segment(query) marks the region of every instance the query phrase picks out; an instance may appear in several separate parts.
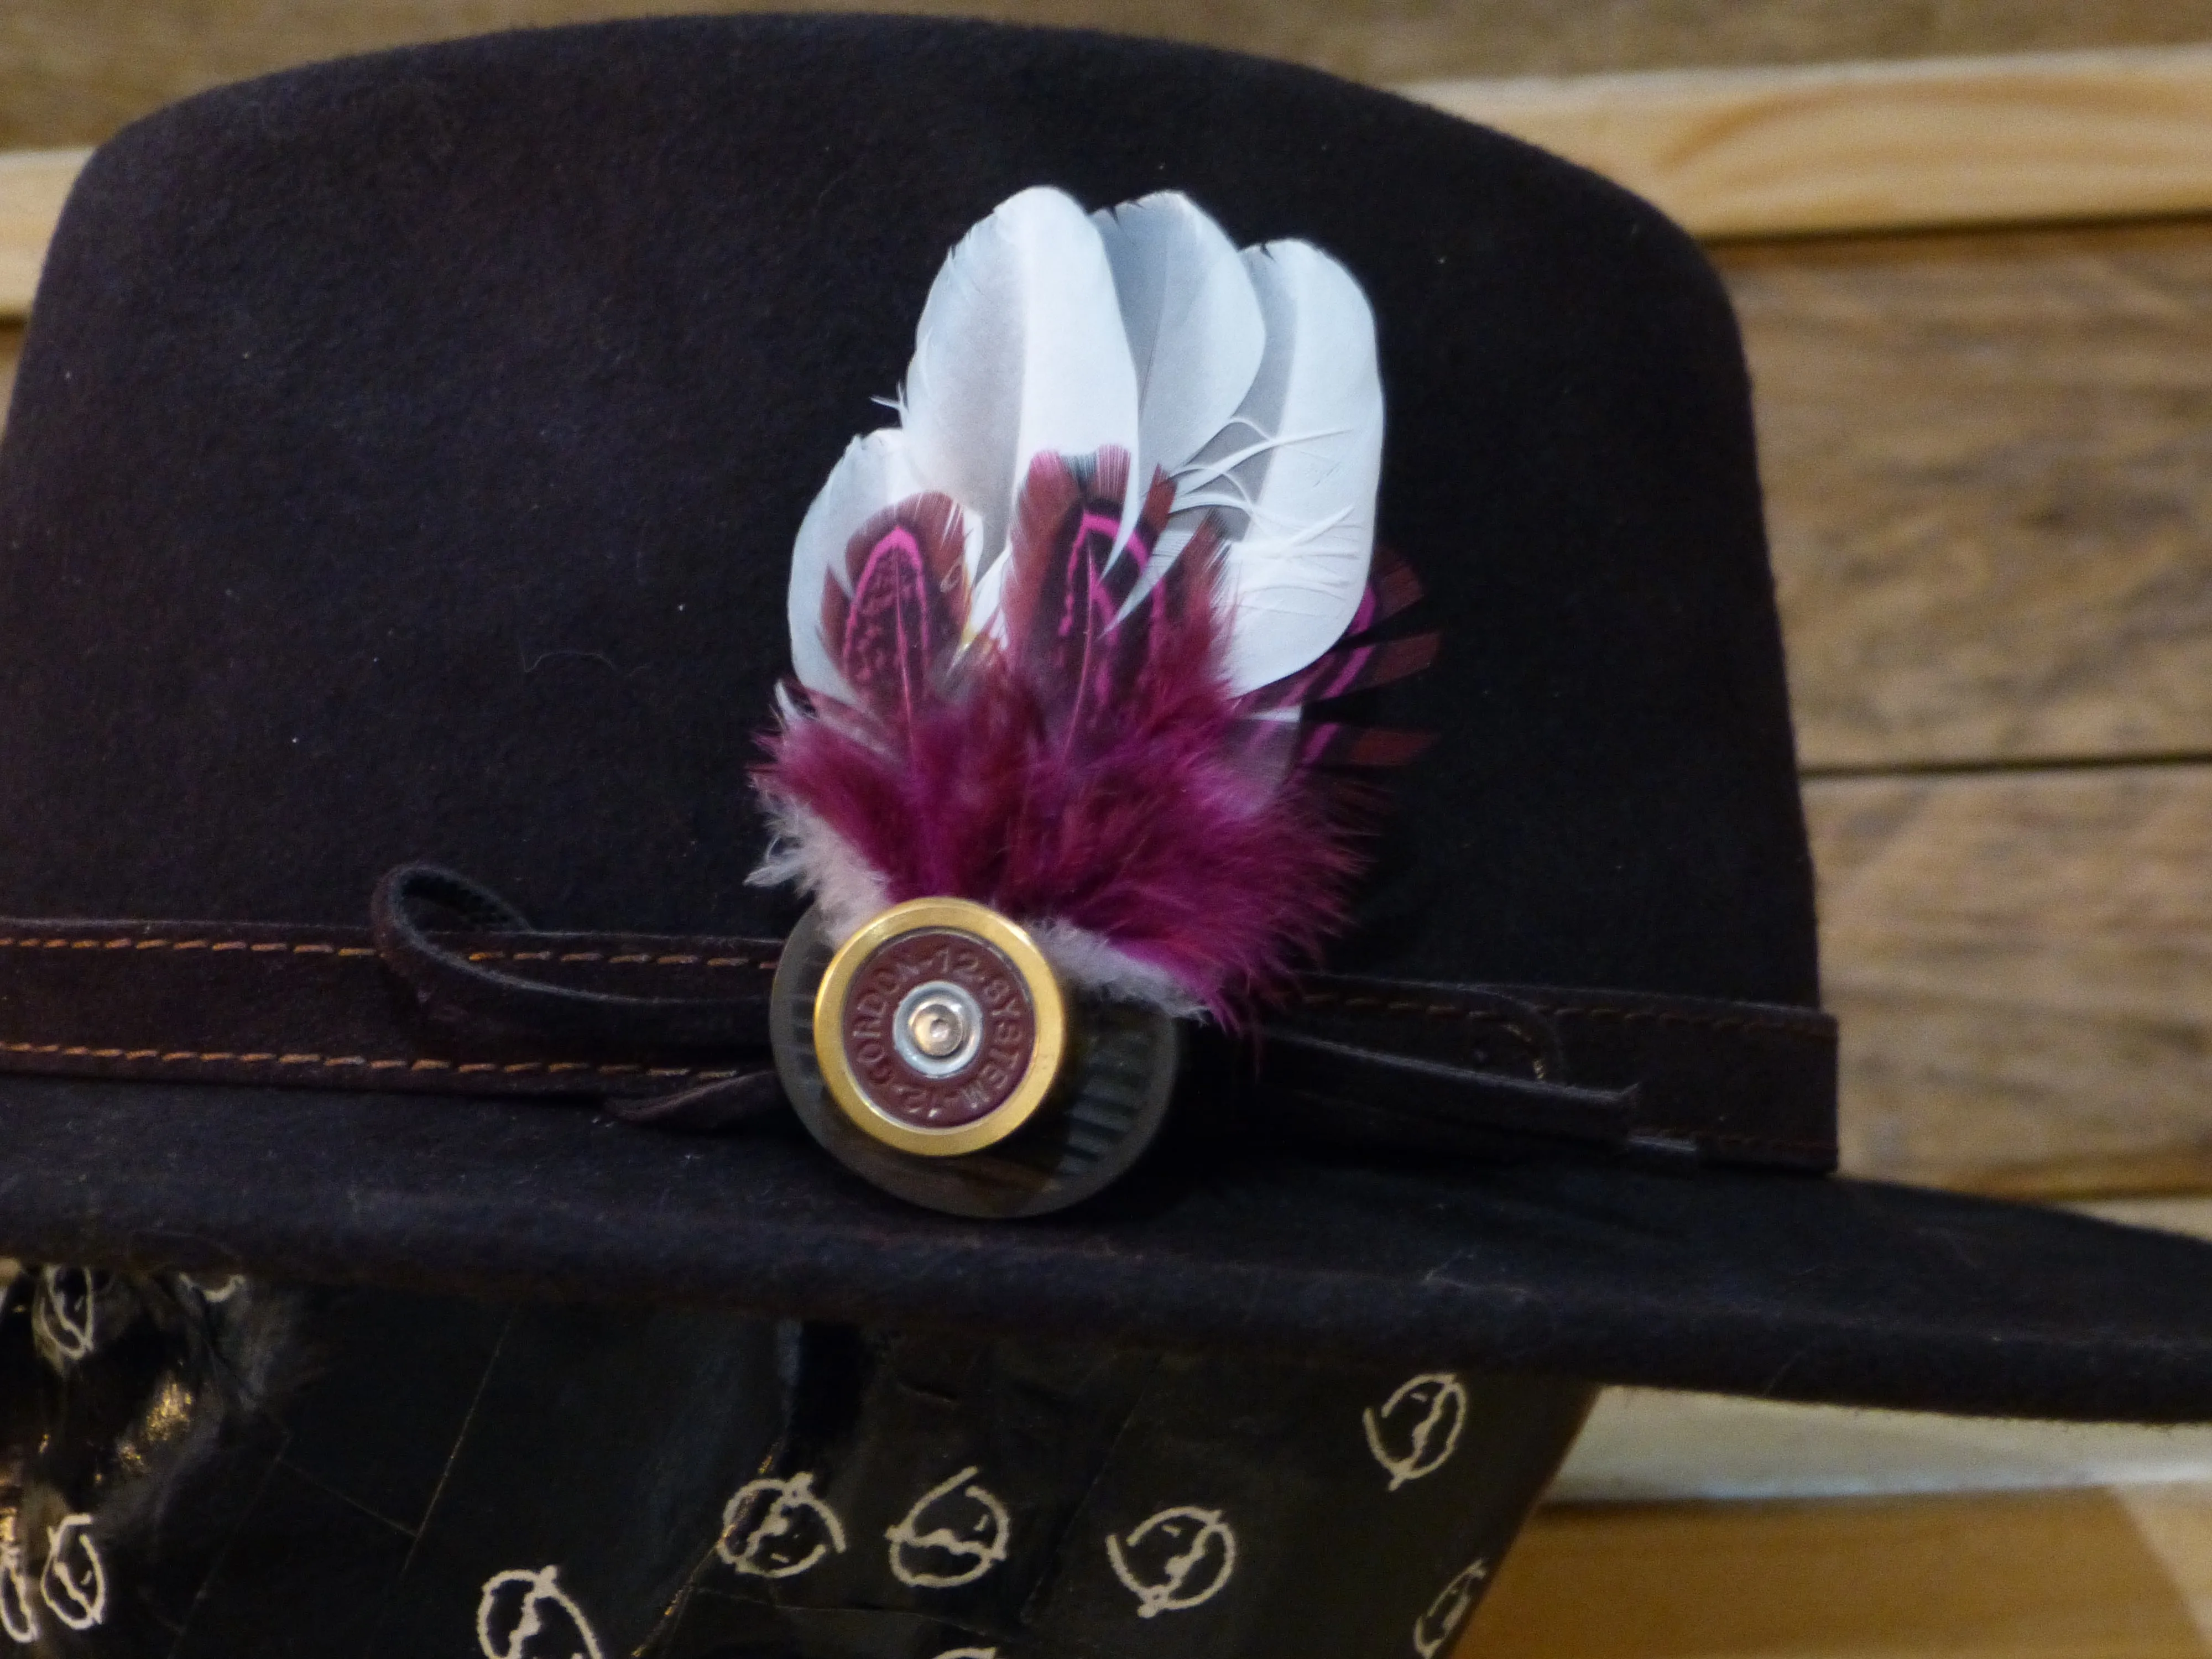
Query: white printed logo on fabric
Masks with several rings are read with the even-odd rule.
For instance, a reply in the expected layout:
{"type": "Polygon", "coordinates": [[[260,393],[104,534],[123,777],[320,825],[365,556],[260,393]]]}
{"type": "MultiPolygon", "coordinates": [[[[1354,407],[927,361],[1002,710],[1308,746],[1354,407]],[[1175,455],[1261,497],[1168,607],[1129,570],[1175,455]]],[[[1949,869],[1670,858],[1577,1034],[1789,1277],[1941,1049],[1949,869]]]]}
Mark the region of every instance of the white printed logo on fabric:
{"type": "Polygon", "coordinates": [[[971,1465],[929,1490],[885,1535],[890,1542],[890,1565],[895,1578],[911,1588],[951,1589],[975,1582],[1007,1558],[1011,1519],[1001,1500],[985,1488],[970,1483],[980,1470],[971,1465]]]}
{"type": "Polygon", "coordinates": [[[808,1571],[831,1553],[842,1553],[847,1547],[844,1528],[837,1516],[813,1491],[811,1473],[801,1473],[786,1479],[766,1477],[746,1483],[732,1497],[724,1510],[724,1530],[715,1547],[719,1556],[742,1574],[774,1579],[788,1578],[808,1571]]]}
{"type": "Polygon", "coordinates": [[[1227,1584],[1237,1565],[1237,1544],[1233,1531],[1218,1511],[1186,1505],[1158,1511],[1122,1537],[1109,1535],[1106,1541],[1109,1561],[1119,1581],[1138,1599],[1139,1618],[1151,1619],[1162,1613],[1190,1609],[1210,1601],[1227,1584]]]}
{"type": "Polygon", "coordinates": [[[32,1311],[33,1341],[53,1368],[59,1371],[90,1355],[95,1344],[99,1296],[107,1277],[104,1273],[80,1267],[42,1267],[32,1311]]]}
{"type": "Polygon", "coordinates": [[[47,1561],[40,1582],[40,1598],[58,1620],[72,1631],[85,1632],[102,1623],[106,1608],[107,1586],[104,1567],[90,1530],[94,1517],[82,1513],[68,1515],[60,1524],[49,1529],[47,1561]]]}
{"type": "Polygon", "coordinates": [[[1397,1388],[1379,1410],[1369,1407],[1362,1415],[1369,1449],[1389,1477],[1390,1491],[1437,1471],[1454,1455],[1466,1425],[1469,1407],[1468,1391],[1457,1376],[1447,1372],[1416,1376],[1397,1388]]]}
{"type": "Polygon", "coordinates": [[[1453,1577],[1415,1623],[1412,1633],[1413,1646],[1422,1659],[1433,1659],[1456,1634],[1480,1595],[1480,1586],[1489,1575],[1486,1561],[1479,1559],[1453,1577]]]}
{"type": "Polygon", "coordinates": [[[38,1639],[40,1626],[19,1533],[17,1516],[12,1511],[0,1516],[0,1628],[17,1644],[27,1645],[38,1639]]]}
{"type": "Polygon", "coordinates": [[[486,1659],[604,1659],[599,1642],[580,1607],[557,1583],[557,1565],[549,1565],[538,1571],[514,1570],[495,1574],[483,1587],[476,1621],[480,1650],[486,1659]]]}

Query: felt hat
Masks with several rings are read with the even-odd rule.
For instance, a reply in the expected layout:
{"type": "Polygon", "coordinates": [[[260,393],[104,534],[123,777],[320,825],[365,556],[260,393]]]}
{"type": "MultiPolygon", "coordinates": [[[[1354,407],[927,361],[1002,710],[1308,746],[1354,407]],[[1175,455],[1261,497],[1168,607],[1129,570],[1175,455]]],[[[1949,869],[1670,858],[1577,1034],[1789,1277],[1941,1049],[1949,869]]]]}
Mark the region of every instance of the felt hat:
{"type": "MultiPolygon", "coordinates": [[[[0,1248],[28,1260],[503,1297],[625,1300],[1190,1351],[1525,1373],[1969,1412],[2179,1421],[2212,1400],[2212,1251],[2051,1212],[1833,1177],[1833,1028],[1820,1012],[1813,897],[1740,344],[1725,295],[1694,243],[1645,203],[1551,155],[1395,99],[1299,70],[1159,44],[963,24],[829,18],[673,21],[497,37],[326,65],[204,94],[135,125],[92,158],[46,263],[0,459],[0,1248]],[[1194,890],[1293,912],[1083,910],[1071,888],[942,892],[1055,948],[1023,996],[1067,981],[1064,1062],[1020,1133],[970,1154],[874,1135],[826,1074],[815,1011],[886,942],[754,876],[797,801],[793,733],[842,726],[793,627],[795,556],[858,437],[921,425],[1075,283],[1065,254],[1130,307],[1124,210],[1151,204],[1248,274],[1268,352],[1333,305],[1382,410],[1297,430],[1251,416],[1257,368],[1227,404],[1265,446],[1340,445],[1301,487],[1325,494],[1367,465],[1369,496],[1302,520],[1267,495],[1200,499],[1244,463],[1142,422],[1051,465],[1103,568],[1156,559],[1097,629],[1143,612],[1234,635],[1199,680],[1224,733],[1192,775],[1294,812],[1275,881],[1212,819],[1179,842],[1194,890]],[[1286,559],[1352,527],[1342,613],[1265,687],[1237,679],[1246,566],[1279,527],[1286,559]],[[927,374],[937,285],[988,230],[1049,278],[987,295],[1000,331],[927,374]],[[1185,993],[1188,1006],[1080,968],[1073,936],[1185,993]],[[1338,789],[1340,761],[1395,761],[1338,789]]],[[[963,499],[957,458],[832,526],[840,557],[872,525],[963,605],[1043,605],[1006,573],[1043,477],[1016,447],[1017,497],[963,499]]],[[[853,832],[889,906],[914,897],[887,849],[853,832]]]]}

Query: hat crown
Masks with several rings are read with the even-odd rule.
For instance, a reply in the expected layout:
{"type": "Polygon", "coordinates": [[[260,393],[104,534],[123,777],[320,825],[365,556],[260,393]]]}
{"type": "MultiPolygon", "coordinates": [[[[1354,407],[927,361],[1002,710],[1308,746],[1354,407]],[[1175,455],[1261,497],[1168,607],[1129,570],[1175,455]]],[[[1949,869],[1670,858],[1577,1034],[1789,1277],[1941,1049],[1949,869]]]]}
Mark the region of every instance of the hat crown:
{"type": "Polygon", "coordinates": [[[1406,977],[1583,984],[1807,1003],[1816,993],[1811,897],[1741,353],[1724,295],[1693,245],[1644,203],[1516,142],[1322,76],[1212,52],[978,25],[820,18],[682,20],[501,37],[332,64],[212,93],[140,123],[94,157],[52,252],[0,458],[0,788],[15,808],[0,852],[0,908],[20,914],[355,921],[384,868],[420,856],[467,868],[553,925],[763,933],[788,926],[789,901],[744,886],[767,835],[747,780],[790,653],[785,600],[793,534],[851,434],[880,424],[945,252],[1000,200],[1046,184],[1091,209],[1181,190],[1243,245],[1302,238],[1344,264],[1372,300],[1388,410],[1377,538],[1419,571],[1442,653],[1426,675],[1371,696],[1375,723],[1435,733],[1430,752],[1399,774],[1355,927],[1330,965],[1406,977]]]}

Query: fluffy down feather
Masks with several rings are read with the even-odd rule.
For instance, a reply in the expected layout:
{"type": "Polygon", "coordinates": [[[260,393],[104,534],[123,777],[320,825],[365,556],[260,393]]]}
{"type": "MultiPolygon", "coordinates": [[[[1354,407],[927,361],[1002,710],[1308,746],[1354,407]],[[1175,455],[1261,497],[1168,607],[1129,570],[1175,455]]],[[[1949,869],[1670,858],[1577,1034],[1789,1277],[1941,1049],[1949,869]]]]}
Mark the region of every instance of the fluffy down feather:
{"type": "Polygon", "coordinates": [[[855,441],[807,516],[795,551],[791,607],[797,680],[758,782],[781,839],[756,878],[805,885],[841,936],[884,903],[939,894],[975,899],[1031,926],[1064,975],[1079,986],[1234,1023],[1340,928],[1358,860],[1340,767],[1395,763],[1419,741],[1322,718],[1333,701],[1425,666],[1433,636],[1378,634],[1419,592],[1403,564],[1371,556],[1382,410],[1370,312],[1348,273],[1304,243],[1238,252],[1187,198],[1166,193],[1088,218],[1059,192],[1032,190],[1012,199],[955,249],[930,296],[902,403],[903,428],[855,441]]]}

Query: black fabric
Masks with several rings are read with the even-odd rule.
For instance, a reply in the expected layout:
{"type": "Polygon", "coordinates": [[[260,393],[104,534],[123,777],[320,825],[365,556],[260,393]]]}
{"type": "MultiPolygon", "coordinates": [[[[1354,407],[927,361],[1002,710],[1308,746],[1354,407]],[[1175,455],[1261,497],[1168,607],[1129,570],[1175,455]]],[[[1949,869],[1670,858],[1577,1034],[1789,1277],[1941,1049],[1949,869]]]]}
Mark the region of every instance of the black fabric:
{"type": "Polygon", "coordinates": [[[1777,1396],[2077,1419],[2203,1419],[2212,1367],[2212,1279],[2201,1243],[2055,1212],[1844,1179],[1707,1170],[1689,1176],[1585,1163],[1316,1160],[1251,1150],[1189,1185],[1127,1185],[1076,1215],[1008,1224],[936,1218],[873,1191],[796,1133],[684,1139],[535,1104],[141,1084],[95,1095],[67,1080],[0,1079],[0,1252],[541,1298],[656,1299],[864,1322],[936,1321],[969,1329],[1150,1346],[1477,1367],[1777,1396]]]}
{"type": "Polygon", "coordinates": [[[1568,1381],[1395,1370],[757,1320],[659,1305],[520,1307],[383,1291],[312,1290],[46,1267],[0,1287],[0,1629],[36,1653],[131,1659],[405,1659],[473,1653],[544,1659],[652,1653],[674,1659],[933,1659],[981,1648],[1010,1659],[1379,1659],[1455,1637],[1582,1419],[1594,1390],[1568,1381]],[[1162,1510],[1200,1510],[1215,1527],[1135,1536],[1162,1510]],[[96,1586],[91,1619],[61,1577],[96,1586]],[[1107,1540],[1127,1546],[1122,1583],[1107,1540]]]}
{"type": "MultiPolygon", "coordinates": [[[[964,24],[816,17],[673,21],[501,37],[321,67],[206,94],[135,125],[92,160],[53,244],[0,452],[0,913],[346,924],[380,872],[416,858],[468,869],[552,928],[781,935],[795,906],[743,884],[764,839],[744,775],[787,656],[782,590],[801,512],[850,436],[883,422],[931,276],[957,237],[1010,192],[1049,182],[1094,205],[1181,188],[1243,242],[1305,236],[1346,263],[1376,304],[1389,415],[1379,525],[1425,580],[1443,652],[1432,671],[1376,696],[1376,718],[1439,739],[1403,775],[1338,972],[1476,983],[1578,985],[1810,1006],[1817,992],[1811,891],[1739,342],[1722,288],[1692,243],[1645,204],[1534,149],[1310,72],[1164,46],[964,24]]],[[[246,1264],[288,1273],[565,1295],[621,1294],[1216,1344],[1432,1355],[1630,1380],[1964,1409],[2164,1418],[2212,1412],[2212,1250],[2063,1218],[1840,1182],[1425,1160],[1416,1168],[1268,1153],[1176,1168],[1066,1222],[981,1229],[928,1217],[862,1191],[810,1148],[768,1137],[707,1146],[537,1107],[13,1079],[0,1085],[0,1247],[48,1259],[246,1264]]]]}

